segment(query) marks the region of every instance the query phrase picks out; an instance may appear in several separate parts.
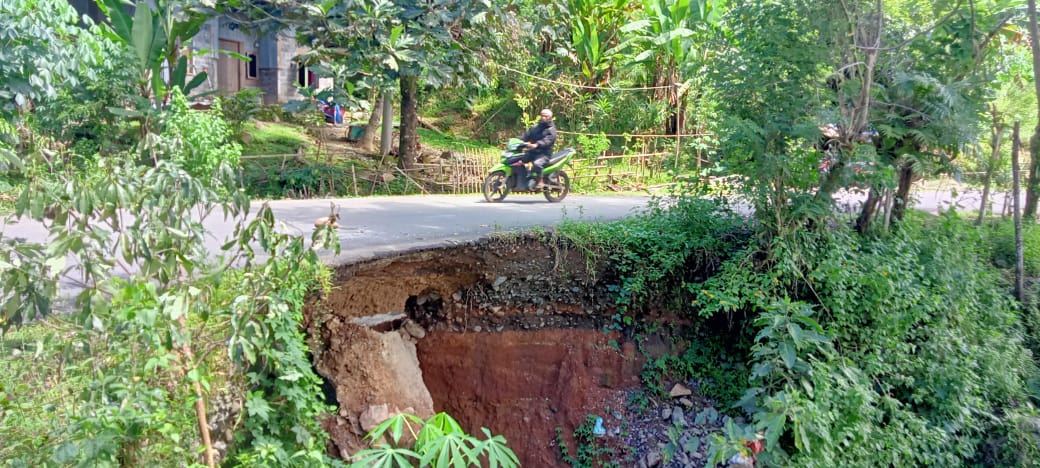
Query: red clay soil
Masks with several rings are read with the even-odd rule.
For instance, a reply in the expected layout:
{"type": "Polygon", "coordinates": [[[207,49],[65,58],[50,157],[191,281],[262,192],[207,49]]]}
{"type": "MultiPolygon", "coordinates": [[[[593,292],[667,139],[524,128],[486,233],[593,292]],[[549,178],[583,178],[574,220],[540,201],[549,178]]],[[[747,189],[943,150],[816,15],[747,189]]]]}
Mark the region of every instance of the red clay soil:
{"type": "Polygon", "coordinates": [[[626,342],[619,351],[608,342],[617,338],[594,329],[543,329],[530,331],[507,331],[496,333],[466,333],[434,331],[418,342],[418,354],[425,382],[434,400],[435,410],[449,413],[460,422],[468,433],[482,437],[481,426],[506,437],[509,445],[517,454],[524,467],[565,466],[556,443],[557,426],[561,428],[565,443],[574,451],[573,430],[585,421],[586,415],[595,414],[610,418],[607,411],[624,413],[626,390],[638,385],[638,374],[641,364],[636,361],[634,346],[626,342]]]}

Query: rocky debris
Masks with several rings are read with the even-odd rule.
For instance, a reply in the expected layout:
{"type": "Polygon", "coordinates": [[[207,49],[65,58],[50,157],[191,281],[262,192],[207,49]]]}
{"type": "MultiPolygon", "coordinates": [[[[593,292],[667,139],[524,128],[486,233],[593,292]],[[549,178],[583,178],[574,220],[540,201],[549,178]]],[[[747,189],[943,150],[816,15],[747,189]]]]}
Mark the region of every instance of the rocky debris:
{"type": "Polygon", "coordinates": [[[359,419],[360,424],[363,431],[368,432],[390,417],[389,409],[387,403],[376,405],[372,405],[360,414],[359,419]]]}
{"type": "Polygon", "coordinates": [[[677,406],[672,408],[671,419],[673,426],[680,428],[684,427],[686,424],[682,409],[677,406]]]}
{"type": "Polygon", "coordinates": [[[645,461],[645,465],[649,468],[656,467],[660,465],[663,459],[661,453],[657,450],[653,450],[646,455],[645,461]]]}
{"type": "Polygon", "coordinates": [[[705,464],[710,446],[709,442],[711,434],[721,432],[724,427],[724,420],[715,408],[717,403],[698,394],[699,382],[695,380],[681,384],[691,391],[677,403],[670,394],[663,399],[653,399],[648,403],[650,407],[644,410],[630,407],[624,419],[615,424],[624,427],[626,436],[621,437],[617,444],[630,450],[629,459],[638,461],[639,467],[685,468],[690,466],[701,467],[705,464]]]}
{"type": "Polygon", "coordinates": [[[433,414],[432,399],[423,381],[414,343],[402,337],[398,331],[378,332],[350,321],[333,318],[324,324],[322,332],[326,348],[320,351],[316,364],[319,373],[330,379],[336,390],[336,396],[342,410],[346,410],[347,417],[360,414],[374,405],[385,404],[389,407],[404,408],[413,407],[417,416],[427,418],[433,414]]]}
{"type": "Polygon", "coordinates": [[[411,320],[406,320],[403,325],[402,329],[406,331],[409,335],[417,340],[426,337],[426,330],[421,326],[415,322],[411,320]]]}
{"type": "Polygon", "coordinates": [[[213,448],[217,452],[215,456],[218,461],[222,460],[227,454],[227,449],[234,441],[234,429],[242,411],[242,400],[235,396],[242,394],[229,388],[227,393],[219,394],[212,398],[207,407],[207,416],[213,448]]]}
{"type": "Polygon", "coordinates": [[[680,383],[676,383],[672,388],[669,393],[670,396],[674,398],[688,396],[692,394],[692,391],[680,383]]]}

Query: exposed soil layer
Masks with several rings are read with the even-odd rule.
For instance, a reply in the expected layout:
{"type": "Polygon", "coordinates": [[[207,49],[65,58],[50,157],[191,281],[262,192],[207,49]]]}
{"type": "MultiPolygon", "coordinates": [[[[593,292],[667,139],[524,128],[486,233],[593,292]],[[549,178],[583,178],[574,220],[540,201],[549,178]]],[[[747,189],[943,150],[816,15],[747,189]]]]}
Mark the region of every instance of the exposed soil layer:
{"type": "Polygon", "coordinates": [[[480,428],[485,427],[506,437],[510,446],[519,455],[522,466],[562,466],[555,441],[557,428],[561,429],[565,441],[571,448],[575,445],[570,435],[589,413],[603,414],[605,408],[620,410],[625,406],[626,390],[638,385],[638,365],[633,345],[627,344],[619,349],[609,341],[615,339],[599,330],[579,329],[542,329],[529,331],[510,331],[481,333],[434,332],[419,341],[418,352],[425,382],[433,397],[435,409],[449,413],[463,424],[468,433],[481,435],[480,428]]]}

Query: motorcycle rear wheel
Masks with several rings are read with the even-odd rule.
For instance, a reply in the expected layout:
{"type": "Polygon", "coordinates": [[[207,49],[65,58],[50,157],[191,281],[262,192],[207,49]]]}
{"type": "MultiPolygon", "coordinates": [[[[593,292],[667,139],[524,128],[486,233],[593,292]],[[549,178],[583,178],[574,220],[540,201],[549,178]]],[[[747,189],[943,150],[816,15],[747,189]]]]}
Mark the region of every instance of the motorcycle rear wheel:
{"type": "Polygon", "coordinates": [[[548,176],[549,182],[545,187],[543,194],[549,202],[560,202],[566,197],[570,189],[570,185],[569,176],[562,170],[548,176]]]}
{"type": "Polygon", "coordinates": [[[505,199],[509,192],[506,175],[503,171],[495,171],[488,175],[483,182],[483,194],[487,202],[492,203],[500,202],[505,199]]]}

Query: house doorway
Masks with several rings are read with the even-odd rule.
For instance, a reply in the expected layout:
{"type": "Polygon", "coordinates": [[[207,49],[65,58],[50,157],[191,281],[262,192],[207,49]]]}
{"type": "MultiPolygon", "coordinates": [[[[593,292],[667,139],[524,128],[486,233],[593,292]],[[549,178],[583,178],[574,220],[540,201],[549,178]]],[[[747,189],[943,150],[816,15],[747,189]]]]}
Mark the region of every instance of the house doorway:
{"type": "MultiPolygon", "coordinates": [[[[242,71],[243,64],[239,59],[225,54],[220,54],[218,60],[218,82],[219,90],[223,93],[236,93],[241,89],[242,71]]],[[[223,50],[240,54],[242,51],[240,42],[221,39],[219,41],[219,48],[223,50]]]]}

